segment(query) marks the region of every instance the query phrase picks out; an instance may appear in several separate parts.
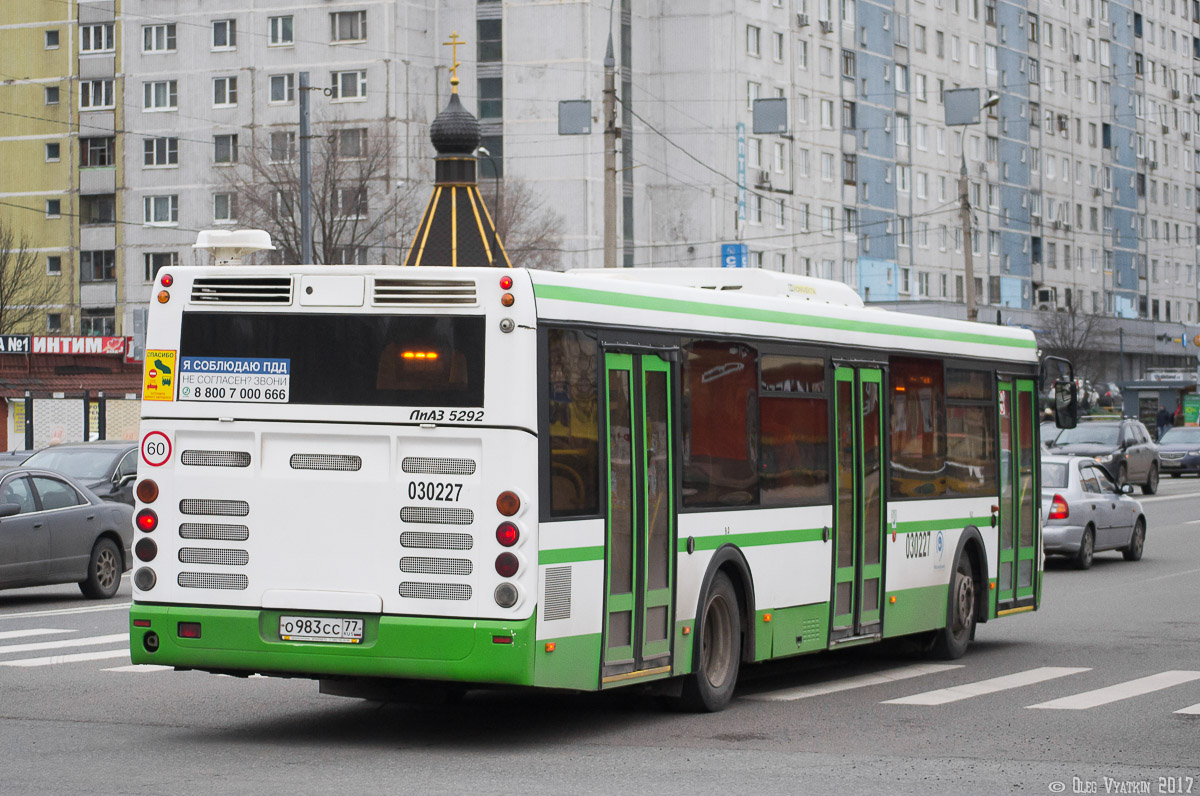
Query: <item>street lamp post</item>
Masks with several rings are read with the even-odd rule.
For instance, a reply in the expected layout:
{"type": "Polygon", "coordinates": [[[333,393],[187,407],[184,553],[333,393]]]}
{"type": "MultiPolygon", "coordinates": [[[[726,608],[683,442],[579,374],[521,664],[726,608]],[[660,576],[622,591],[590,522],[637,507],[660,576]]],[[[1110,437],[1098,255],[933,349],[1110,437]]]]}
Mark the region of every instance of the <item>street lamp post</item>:
{"type": "Polygon", "coordinates": [[[960,217],[963,238],[965,295],[967,321],[977,322],[977,309],[972,246],[973,242],[968,173],[965,159],[966,143],[966,125],[977,124],[981,113],[997,105],[1000,100],[999,94],[991,93],[982,105],[978,105],[978,89],[957,89],[946,92],[946,103],[947,125],[954,124],[961,126],[963,130],[960,147],[961,162],[959,179],[960,217]],[[955,102],[950,95],[958,94],[964,97],[962,103],[955,102]]]}

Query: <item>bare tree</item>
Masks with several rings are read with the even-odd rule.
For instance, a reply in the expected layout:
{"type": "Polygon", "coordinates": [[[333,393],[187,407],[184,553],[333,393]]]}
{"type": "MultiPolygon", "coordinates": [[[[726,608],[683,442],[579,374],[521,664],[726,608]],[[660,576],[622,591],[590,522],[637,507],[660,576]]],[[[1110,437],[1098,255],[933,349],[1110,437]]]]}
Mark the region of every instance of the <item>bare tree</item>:
{"type": "Polygon", "coordinates": [[[1094,376],[1097,362],[1099,337],[1101,333],[1098,315],[1081,313],[1075,304],[1064,309],[1040,312],[1038,325],[1041,331],[1036,335],[1045,354],[1062,357],[1072,362],[1078,377],[1089,379],[1094,376]]]}
{"type": "Polygon", "coordinates": [[[496,220],[497,231],[513,266],[553,270],[561,270],[563,266],[562,237],[565,224],[563,217],[545,202],[528,183],[519,179],[505,178],[500,181],[498,198],[495,192],[496,186],[485,179],[480,185],[480,190],[489,211],[496,220]]]}
{"type": "MultiPolygon", "coordinates": [[[[352,126],[342,123],[316,124],[311,156],[311,212],[313,231],[313,258],[317,264],[363,263],[372,249],[383,253],[372,260],[397,263],[403,256],[402,248],[419,222],[420,203],[427,188],[416,184],[398,187],[392,177],[397,156],[395,141],[384,124],[352,126]]],[[[238,223],[270,231],[280,262],[299,263],[301,254],[300,183],[296,132],[288,130],[268,131],[240,153],[239,166],[226,172],[226,188],[236,196],[238,223]]]]}
{"type": "Polygon", "coordinates": [[[40,265],[40,257],[24,234],[18,234],[10,222],[0,218],[0,333],[39,331],[44,329],[46,306],[61,305],[57,282],[46,277],[46,269],[40,265]]]}

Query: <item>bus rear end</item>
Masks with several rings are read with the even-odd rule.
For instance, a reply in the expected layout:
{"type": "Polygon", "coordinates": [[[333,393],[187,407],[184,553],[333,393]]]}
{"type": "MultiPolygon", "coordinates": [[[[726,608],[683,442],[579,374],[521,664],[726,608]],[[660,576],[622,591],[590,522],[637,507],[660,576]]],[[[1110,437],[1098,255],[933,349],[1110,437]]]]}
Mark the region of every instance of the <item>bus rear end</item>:
{"type": "Polygon", "coordinates": [[[160,273],[148,326],[135,543],[134,603],[131,610],[132,661],[241,674],[390,678],[521,684],[531,682],[537,573],[534,298],[526,273],[491,269],[263,267],[174,268],[160,273]]]}

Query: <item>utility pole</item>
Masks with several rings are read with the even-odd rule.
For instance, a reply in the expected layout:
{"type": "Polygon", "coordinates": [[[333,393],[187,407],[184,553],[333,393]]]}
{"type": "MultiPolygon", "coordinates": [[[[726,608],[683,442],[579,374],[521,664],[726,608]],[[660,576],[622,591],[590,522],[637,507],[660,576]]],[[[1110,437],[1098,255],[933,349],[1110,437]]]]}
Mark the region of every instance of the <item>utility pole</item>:
{"type": "Polygon", "coordinates": [[[962,227],[964,256],[964,270],[966,313],[968,322],[975,322],[977,318],[977,310],[973,269],[972,228],[968,173],[965,160],[966,138],[965,133],[962,138],[962,156],[959,180],[960,206],[960,219],[962,227]]]}
{"type": "Polygon", "coordinates": [[[617,263],[616,230],[617,199],[616,194],[616,117],[615,62],[612,36],[610,31],[604,63],[604,83],[603,102],[604,136],[604,257],[603,264],[605,268],[615,268],[617,263]]]}
{"type": "Polygon", "coordinates": [[[300,199],[301,231],[301,265],[313,264],[313,240],[311,214],[311,179],[309,115],[309,73],[303,70],[299,75],[299,139],[300,199]]]}

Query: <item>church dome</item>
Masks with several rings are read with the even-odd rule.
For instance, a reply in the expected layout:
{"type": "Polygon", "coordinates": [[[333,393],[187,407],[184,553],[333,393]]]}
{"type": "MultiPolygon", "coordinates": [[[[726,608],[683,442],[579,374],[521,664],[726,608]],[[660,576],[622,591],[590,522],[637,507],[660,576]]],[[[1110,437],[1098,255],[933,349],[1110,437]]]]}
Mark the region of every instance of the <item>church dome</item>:
{"type": "Polygon", "coordinates": [[[472,155],[478,146],[480,139],[480,126],[478,121],[462,104],[456,91],[451,96],[448,104],[436,117],[430,127],[430,138],[439,155],[472,155]]]}

